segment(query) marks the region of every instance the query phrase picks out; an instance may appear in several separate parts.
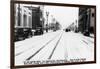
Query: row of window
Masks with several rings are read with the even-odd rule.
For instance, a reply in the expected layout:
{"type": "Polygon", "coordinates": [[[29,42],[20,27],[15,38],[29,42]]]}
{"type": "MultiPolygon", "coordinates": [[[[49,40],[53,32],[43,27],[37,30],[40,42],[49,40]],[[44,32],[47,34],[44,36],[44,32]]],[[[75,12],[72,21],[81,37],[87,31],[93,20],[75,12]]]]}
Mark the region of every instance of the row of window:
{"type": "Polygon", "coordinates": [[[32,17],[31,12],[28,11],[31,11],[27,9],[29,8],[23,7],[21,6],[19,11],[18,6],[16,6],[15,13],[15,26],[20,27],[20,26],[23,27],[30,27],[32,23],[32,17]],[[22,11],[23,9],[23,13],[22,11]]]}

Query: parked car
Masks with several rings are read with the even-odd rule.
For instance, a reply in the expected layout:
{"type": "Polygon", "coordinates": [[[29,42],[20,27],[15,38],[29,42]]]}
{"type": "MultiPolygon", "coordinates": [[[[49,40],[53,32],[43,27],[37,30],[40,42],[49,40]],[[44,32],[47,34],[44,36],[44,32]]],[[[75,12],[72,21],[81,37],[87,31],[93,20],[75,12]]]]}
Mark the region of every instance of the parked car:
{"type": "Polygon", "coordinates": [[[83,35],[88,36],[90,35],[89,31],[87,30],[83,32],[83,35]]]}
{"type": "Polygon", "coordinates": [[[34,35],[39,35],[43,34],[43,29],[41,28],[37,28],[34,33],[34,35]]]}
{"type": "Polygon", "coordinates": [[[69,32],[71,30],[67,28],[66,30],[65,28],[65,32],[69,32]]]}
{"type": "Polygon", "coordinates": [[[15,41],[24,40],[25,39],[24,34],[24,32],[22,28],[16,28],[15,31],[15,38],[14,36],[15,41]]]}

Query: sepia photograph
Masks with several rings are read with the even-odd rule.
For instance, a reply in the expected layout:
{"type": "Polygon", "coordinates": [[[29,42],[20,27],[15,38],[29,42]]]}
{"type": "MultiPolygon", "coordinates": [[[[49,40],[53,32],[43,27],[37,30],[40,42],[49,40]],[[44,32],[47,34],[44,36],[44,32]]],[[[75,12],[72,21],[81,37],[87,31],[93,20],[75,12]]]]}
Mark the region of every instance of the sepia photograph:
{"type": "Polygon", "coordinates": [[[95,26],[96,20],[95,22],[96,16],[95,7],[89,6],[74,6],[64,6],[45,4],[40,3],[34,4],[30,3],[21,3],[17,2],[19,3],[14,3],[13,8],[14,6],[13,13],[14,11],[13,18],[14,20],[13,39],[14,46],[13,44],[13,51],[14,59],[13,61],[15,66],[36,65],[42,65],[59,64],[67,64],[87,62],[95,62],[95,41],[96,35],[95,26]]]}

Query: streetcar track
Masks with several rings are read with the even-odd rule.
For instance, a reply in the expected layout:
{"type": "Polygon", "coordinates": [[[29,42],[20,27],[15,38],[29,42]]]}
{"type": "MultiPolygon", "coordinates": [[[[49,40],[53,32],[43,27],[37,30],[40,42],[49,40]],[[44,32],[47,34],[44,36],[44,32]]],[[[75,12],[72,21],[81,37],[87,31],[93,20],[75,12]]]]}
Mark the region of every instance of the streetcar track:
{"type": "Polygon", "coordinates": [[[21,55],[21,54],[26,52],[30,50],[29,49],[35,48],[33,46],[29,48],[28,49],[23,51],[16,54],[15,56],[17,56],[21,55]]]}
{"type": "Polygon", "coordinates": [[[88,42],[87,42],[83,40],[82,40],[84,43],[88,45],[88,42]]]}
{"type": "Polygon", "coordinates": [[[88,41],[92,43],[94,43],[94,42],[88,39],[85,39],[88,41]]]}
{"type": "MultiPolygon", "coordinates": [[[[33,57],[38,53],[45,47],[58,36],[55,36],[54,38],[49,41],[39,49],[32,55],[28,58],[25,60],[29,60],[33,57]]],[[[59,35],[59,34],[58,33],[58,35],[59,35]]]]}
{"type": "Polygon", "coordinates": [[[55,50],[56,49],[59,42],[62,36],[62,33],[61,35],[54,48],[48,59],[52,59],[51,58],[55,50]]]}
{"type": "Polygon", "coordinates": [[[18,53],[14,56],[17,56],[23,53],[24,51],[18,53]]]}
{"type": "MultiPolygon", "coordinates": [[[[89,42],[93,43],[93,41],[83,37],[84,40],[81,40],[87,45],[89,45],[88,41],[89,42]],[[86,41],[85,42],[85,40],[86,40],[86,41]]],[[[90,47],[86,46],[89,47],[85,49],[92,51],[91,50],[91,49],[88,48],[90,47]]]]}
{"type": "Polygon", "coordinates": [[[83,39],[87,40],[88,42],[95,43],[91,40],[87,39],[88,38],[83,37],[83,39]]]}
{"type": "MultiPolygon", "coordinates": [[[[31,48],[27,48],[29,49],[23,51],[16,54],[15,56],[18,56],[25,52],[29,51],[27,50],[34,48],[33,45],[31,48]]],[[[56,36],[53,38],[56,38],[57,34],[56,36]]],[[[48,43],[48,42],[47,41],[47,43],[48,43]]]]}

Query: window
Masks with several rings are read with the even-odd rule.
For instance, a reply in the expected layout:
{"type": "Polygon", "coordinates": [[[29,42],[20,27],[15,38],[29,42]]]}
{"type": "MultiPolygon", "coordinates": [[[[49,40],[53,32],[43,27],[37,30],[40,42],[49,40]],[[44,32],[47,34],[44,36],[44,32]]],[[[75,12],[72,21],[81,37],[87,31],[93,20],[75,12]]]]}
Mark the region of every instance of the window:
{"type": "Polygon", "coordinates": [[[96,16],[94,14],[94,13],[92,13],[92,17],[96,16]]]}
{"type": "Polygon", "coordinates": [[[24,27],[27,26],[27,15],[25,13],[23,16],[23,23],[24,27]]]}

